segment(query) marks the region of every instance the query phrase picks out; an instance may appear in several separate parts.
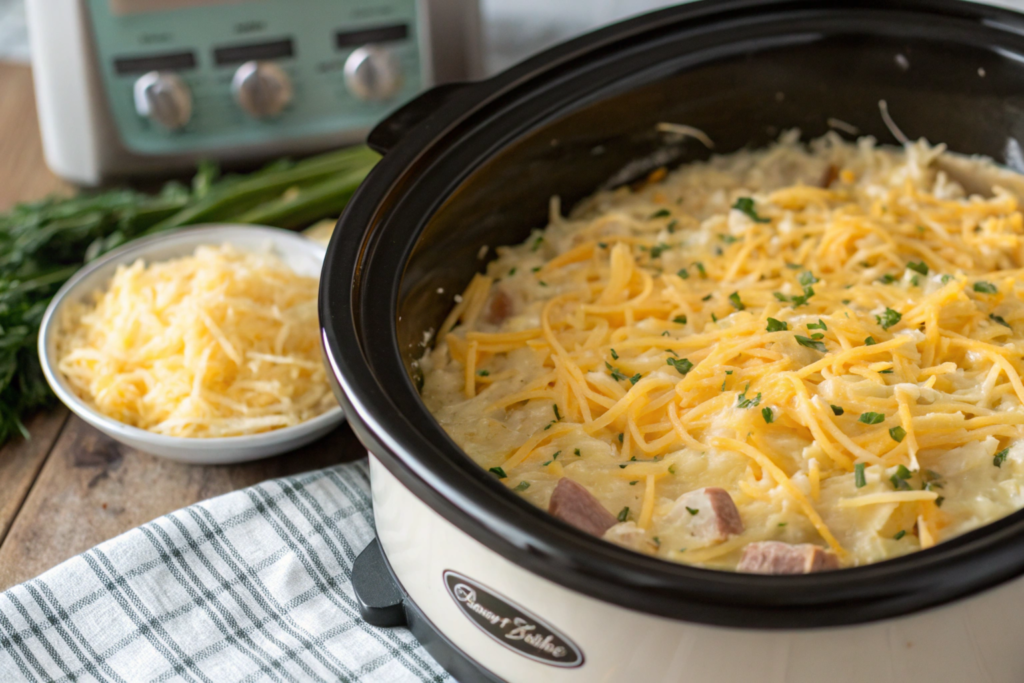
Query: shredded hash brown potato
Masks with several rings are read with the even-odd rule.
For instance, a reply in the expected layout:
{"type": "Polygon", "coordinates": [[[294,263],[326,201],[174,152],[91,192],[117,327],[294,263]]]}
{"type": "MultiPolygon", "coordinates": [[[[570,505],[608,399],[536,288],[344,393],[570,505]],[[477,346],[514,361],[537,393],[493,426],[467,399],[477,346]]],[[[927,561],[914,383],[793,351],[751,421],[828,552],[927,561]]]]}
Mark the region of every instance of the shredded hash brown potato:
{"type": "Polygon", "coordinates": [[[804,146],[794,131],[766,150],[740,152],[652,175],[646,184],[596,194],[564,218],[554,200],[549,225],[520,245],[498,249],[498,258],[470,283],[441,329],[436,347],[420,360],[425,404],[468,455],[523,497],[546,510],[558,480],[568,477],[586,488],[617,521],[604,538],[664,559],[714,568],[788,573],[807,557],[806,567],[860,566],[923,549],[1024,507],[1024,360],[1024,314],[1020,280],[1024,266],[1024,224],[1016,196],[997,187],[987,196],[970,196],[940,168],[951,157],[921,141],[901,149],[878,148],[870,137],[849,145],[833,134],[804,146]],[[717,529],[696,522],[709,513],[703,486],[727,491],[743,523],[725,520],[717,529]],[[793,557],[774,555],[790,547],[793,557]]]}
{"type": "Polygon", "coordinates": [[[118,269],[106,292],[96,292],[95,301],[67,306],[58,343],[59,368],[78,395],[109,417],[136,427],[171,436],[211,438],[254,434],[299,424],[336,405],[326,380],[318,336],[317,302],[318,278],[298,275],[273,254],[244,252],[227,245],[199,247],[192,256],[146,265],[142,260],[118,269]]]}

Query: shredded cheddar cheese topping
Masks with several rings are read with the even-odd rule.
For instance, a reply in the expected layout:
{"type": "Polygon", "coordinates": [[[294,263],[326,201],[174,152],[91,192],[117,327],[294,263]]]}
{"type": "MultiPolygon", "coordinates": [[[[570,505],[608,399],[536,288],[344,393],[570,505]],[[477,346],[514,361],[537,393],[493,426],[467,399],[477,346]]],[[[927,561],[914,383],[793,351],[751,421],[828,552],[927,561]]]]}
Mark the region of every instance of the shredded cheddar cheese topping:
{"type": "Polygon", "coordinates": [[[320,353],[316,304],[319,279],[299,275],[271,253],[246,253],[225,245],[198,248],[193,256],[146,265],[142,260],[118,269],[108,288],[91,300],[67,306],[58,345],[59,368],[77,393],[102,413],[127,424],[169,436],[218,437],[254,434],[300,423],[322,413],[335,404],[328,385],[320,353]]]}
{"type": "Polygon", "coordinates": [[[938,167],[944,151],[919,142],[902,150],[878,149],[869,138],[854,147],[833,136],[803,148],[791,134],[766,151],[736,153],[655,176],[642,186],[599,193],[564,218],[554,201],[550,225],[519,246],[498,249],[499,258],[472,280],[441,329],[435,350],[423,358],[424,400],[457,442],[484,467],[502,467],[506,484],[543,507],[558,477],[567,475],[586,485],[613,514],[623,508],[651,542],[633,547],[678,561],[732,569],[746,543],[767,539],[826,545],[848,566],[877,561],[931,545],[1024,506],[1024,449],[1017,448],[1024,431],[1024,313],[1019,282],[1024,270],[1024,222],[1016,195],[996,186],[989,196],[969,196],[938,167]],[[740,537],[705,543],[664,521],[675,497],[705,485],[728,490],[747,527],[740,537]]]}

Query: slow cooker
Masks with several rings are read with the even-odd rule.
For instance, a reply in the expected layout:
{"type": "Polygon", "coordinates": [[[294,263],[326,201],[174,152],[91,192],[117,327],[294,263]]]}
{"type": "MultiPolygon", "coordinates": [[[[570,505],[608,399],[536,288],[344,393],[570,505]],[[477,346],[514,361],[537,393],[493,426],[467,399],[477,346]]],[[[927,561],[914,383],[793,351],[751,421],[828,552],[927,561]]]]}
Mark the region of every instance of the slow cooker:
{"type": "Polygon", "coordinates": [[[546,222],[549,198],[558,195],[565,208],[603,186],[631,182],[656,166],[682,164],[711,154],[694,139],[668,144],[655,128],[660,121],[687,124],[707,132],[719,153],[764,145],[794,126],[807,138],[823,135],[834,117],[887,144],[896,142],[879,112],[880,99],[907,136],[947,143],[952,151],[990,156],[1021,171],[1020,139],[1024,136],[1024,18],[1012,11],[952,0],[779,1],[699,2],[642,16],[555,47],[486,81],[431,90],[393,114],[370,134],[369,143],[385,155],[342,215],[326,256],[319,301],[323,343],[340,401],[369,453],[377,539],[355,563],[354,584],[366,620],[378,625],[406,625],[459,681],[494,681],[939,682],[1024,680],[1024,649],[1016,643],[1024,625],[1024,511],[922,552],[864,567],[804,576],[761,576],[707,570],[665,562],[589,537],[518,498],[461,452],[420,402],[416,362],[459,293],[498,245],[517,243],[546,222]]]}

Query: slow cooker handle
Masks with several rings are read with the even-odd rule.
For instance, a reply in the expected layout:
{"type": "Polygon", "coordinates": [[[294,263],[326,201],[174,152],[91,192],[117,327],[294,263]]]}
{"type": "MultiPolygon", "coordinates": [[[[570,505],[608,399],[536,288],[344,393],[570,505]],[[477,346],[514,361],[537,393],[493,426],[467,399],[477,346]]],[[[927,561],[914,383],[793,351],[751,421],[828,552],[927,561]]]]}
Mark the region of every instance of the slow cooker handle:
{"type": "Polygon", "coordinates": [[[386,154],[397,145],[410,129],[421,123],[451,99],[454,94],[468,87],[469,83],[458,82],[440,85],[426,91],[394,112],[371,130],[366,141],[368,146],[382,155],[386,154]]]}

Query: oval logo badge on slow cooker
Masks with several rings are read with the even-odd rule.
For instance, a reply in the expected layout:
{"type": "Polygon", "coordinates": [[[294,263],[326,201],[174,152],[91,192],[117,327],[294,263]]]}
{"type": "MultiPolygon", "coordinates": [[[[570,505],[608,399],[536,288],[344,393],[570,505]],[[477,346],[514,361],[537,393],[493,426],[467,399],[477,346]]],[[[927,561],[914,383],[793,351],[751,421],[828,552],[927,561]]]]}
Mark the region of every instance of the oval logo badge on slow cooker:
{"type": "Polygon", "coordinates": [[[576,667],[582,665],[584,660],[582,651],[568,638],[542,619],[477,582],[451,570],[446,570],[443,575],[446,588],[458,607],[473,623],[494,640],[517,653],[539,662],[560,667],[576,667]]]}

